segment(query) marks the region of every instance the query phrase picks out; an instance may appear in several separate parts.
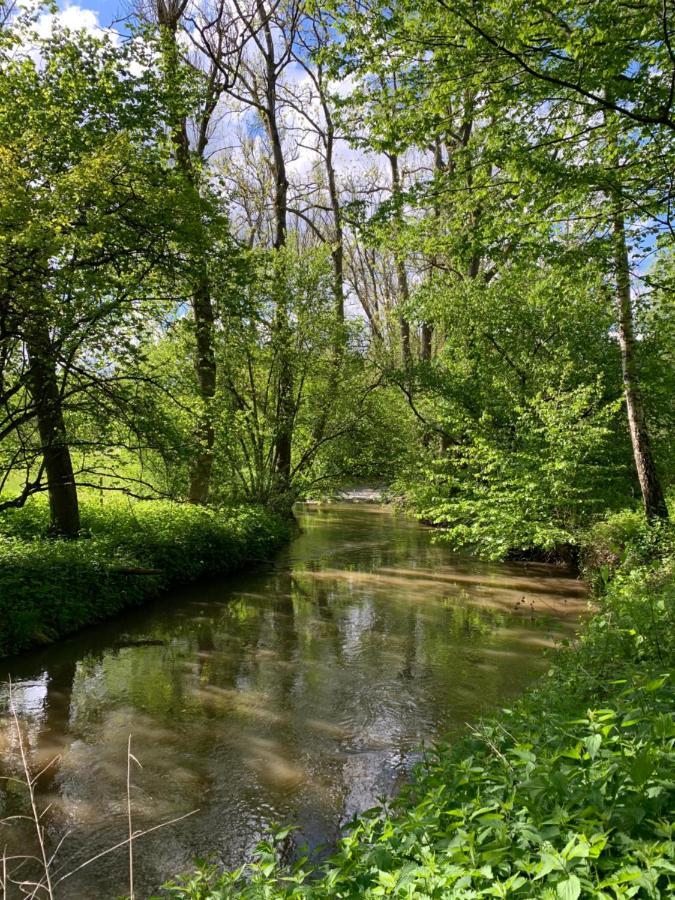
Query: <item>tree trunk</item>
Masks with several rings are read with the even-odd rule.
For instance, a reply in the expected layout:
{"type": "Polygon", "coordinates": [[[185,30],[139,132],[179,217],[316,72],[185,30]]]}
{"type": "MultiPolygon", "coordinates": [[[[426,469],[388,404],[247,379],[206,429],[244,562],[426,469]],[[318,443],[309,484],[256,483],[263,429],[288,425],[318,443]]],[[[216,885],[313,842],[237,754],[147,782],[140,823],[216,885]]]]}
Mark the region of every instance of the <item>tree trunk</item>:
{"type": "MultiPolygon", "coordinates": [[[[197,449],[191,464],[188,498],[191,503],[205,504],[208,499],[214,455],[215,431],[213,417],[213,401],[216,390],[216,367],[214,341],[214,326],[215,318],[206,259],[205,235],[200,235],[198,252],[203,256],[197,260],[199,274],[191,298],[192,313],[195,326],[195,347],[194,362],[201,407],[195,431],[197,449]]],[[[171,124],[172,138],[177,166],[193,193],[197,206],[201,204],[199,177],[191,159],[187,123],[183,115],[175,111],[171,124]]],[[[168,77],[172,82],[177,79],[179,60],[177,31],[184,4],[169,8],[159,3],[157,9],[158,22],[164,31],[165,64],[168,77]]],[[[199,151],[203,154],[207,140],[203,137],[200,141],[199,151]]],[[[201,131],[205,136],[208,118],[201,123],[201,131]]]]}
{"type": "Polygon", "coordinates": [[[629,263],[624,218],[619,195],[612,196],[612,220],[614,255],[617,323],[626,409],[636,471],[640,485],[645,512],[649,521],[668,519],[668,512],[663,491],[656,468],[647,425],[638,372],[636,340],[634,332],[629,263]]]}
{"type": "MultiPolygon", "coordinates": [[[[404,367],[408,371],[411,365],[411,352],[410,325],[405,315],[401,314],[399,318],[400,322],[400,327],[402,347],[402,355],[404,367]]],[[[403,280],[404,266],[397,264],[397,268],[399,283],[399,290],[403,280]]],[[[407,284],[407,275],[405,279],[407,284]]]]}
{"type": "Polygon", "coordinates": [[[198,450],[192,465],[188,498],[191,503],[205,504],[208,499],[214,456],[213,450],[215,439],[212,404],[216,391],[216,364],[214,348],[214,312],[210,295],[208,275],[205,270],[199,284],[193,295],[192,305],[196,336],[195,359],[195,367],[200,397],[203,405],[197,429],[198,450]]]}
{"type": "Polygon", "coordinates": [[[344,318],[344,246],[341,205],[335,172],[333,155],[334,147],[334,128],[328,106],[322,96],[323,111],[327,122],[326,131],[326,166],[331,207],[335,234],[332,256],[334,271],[334,290],[336,315],[338,322],[342,323],[344,318]]]}
{"type": "Polygon", "coordinates": [[[49,496],[51,529],[56,533],[68,537],[76,537],[80,529],[80,521],[77,491],[63,414],[62,404],[49,335],[46,326],[41,324],[34,328],[27,342],[30,370],[30,389],[36,411],[36,417],[40,439],[49,496]]]}
{"type": "Polygon", "coordinates": [[[420,355],[421,362],[430,362],[432,357],[432,348],[433,326],[428,323],[423,323],[422,327],[420,355]]]}
{"type": "MultiPolygon", "coordinates": [[[[434,327],[430,322],[423,322],[422,327],[420,354],[420,361],[424,363],[431,363],[433,347],[432,343],[434,327]]],[[[434,169],[435,177],[439,179],[445,173],[446,169],[440,138],[436,137],[434,143],[434,169]]],[[[430,261],[430,282],[433,282],[436,268],[442,267],[442,260],[437,254],[433,254],[430,261]]],[[[441,210],[439,202],[435,199],[433,205],[433,214],[436,226],[440,230],[441,210]]]]}
{"type": "MultiPolygon", "coordinates": [[[[396,267],[399,301],[403,306],[407,306],[410,298],[408,277],[404,261],[397,249],[396,254],[396,267]]],[[[392,192],[395,203],[395,217],[398,234],[401,217],[399,206],[401,191],[401,181],[397,155],[393,154],[389,157],[390,161],[392,180],[392,192]]],[[[411,366],[411,355],[410,326],[404,312],[400,312],[399,317],[401,334],[403,365],[407,372],[411,366]]]]}
{"type": "MultiPolygon", "coordinates": [[[[291,354],[291,329],[285,294],[286,287],[281,266],[277,266],[275,291],[277,296],[275,322],[276,338],[279,346],[278,361],[277,402],[274,444],[274,467],[278,491],[283,495],[289,493],[291,478],[293,424],[295,415],[294,394],[294,381],[291,354]]],[[[274,239],[274,250],[279,251],[285,248],[287,240],[288,194],[288,182],[281,136],[277,119],[277,66],[274,41],[270,24],[270,18],[262,3],[257,2],[265,43],[266,82],[265,87],[265,122],[272,151],[272,167],[275,186],[274,199],[275,232],[274,239]]]]}

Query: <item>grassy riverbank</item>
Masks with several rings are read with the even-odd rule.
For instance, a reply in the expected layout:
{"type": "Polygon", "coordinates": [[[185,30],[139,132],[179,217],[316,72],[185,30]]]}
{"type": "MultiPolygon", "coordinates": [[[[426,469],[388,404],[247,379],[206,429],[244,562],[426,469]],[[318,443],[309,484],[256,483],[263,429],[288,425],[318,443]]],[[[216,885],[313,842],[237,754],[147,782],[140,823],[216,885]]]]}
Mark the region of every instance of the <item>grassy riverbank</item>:
{"type": "Polygon", "coordinates": [[[161,594],[167,588],[206,576],[232,571],[252,561],[266,559],[289,534],[287,523],[262,509],[246,507],[213,510],[165,501],[97,503],[85,500],[82,505],[82,537],[75,541],[54,539],[48,535],[49,516],[46,505],[36,502],[20,510],[5,513],[0,521],[0,655],[12,654],[44,642],[51,641],[161,594]]]}
{"type": "Polygon", "coordinates": [[[662,532],[657,540],[643,527],[624,540],[624,522],[602,527],[594,539],[594,576],[602,589],[598,611],[575,646],[561,650],[547,676],[511,710],[503,710],[452,746],[438,746],[418,769],[412,784],[387,808],[369,811],[354,822],[331,859],[316,872],[304,861],[292,869],[279,868],[274,841],[261,845],[257,860],[230,874],[205,864],[181,883],[166,888],[166,895],[185,900],[223,900],[230,897],[281,900],[378,897],[453,898],[503,897],[566,900],[585,898],[671,898],[675,889],[675,859],[672,811],[675,805],[675,692],[670,675],[675,657],[675,558],[670,534],[662,532]]]}

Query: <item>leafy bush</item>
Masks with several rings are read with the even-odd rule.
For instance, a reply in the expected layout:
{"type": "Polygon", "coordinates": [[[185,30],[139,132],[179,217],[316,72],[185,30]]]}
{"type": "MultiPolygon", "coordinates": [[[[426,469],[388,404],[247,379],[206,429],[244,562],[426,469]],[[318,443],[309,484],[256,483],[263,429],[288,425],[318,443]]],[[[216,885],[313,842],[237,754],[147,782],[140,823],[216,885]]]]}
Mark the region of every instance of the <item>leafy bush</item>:
{"type": "Polygon", "coordinates": [[[675,656],[674,561],[672,557],[620,575],[611,583],[600,608],[577,646],[562,651],[548,676],[514,708],[474,729],[454,747],[438,746],[417,770],[412,784],[386,809],[374,809],[357,818],[339,844],[336,854],[316,872],[303,859],[292,868],[279,867],[274,839],[261,844],[255,861],[227,874],[204,862],[187,878],[165,887],[165,895],[186,900],[223,900],[227,898],[316,898],[463,898],[500,897],[557,900],[673,897],[675,889],[674,805],[675,757],[674,687],[667,674],[675,656]]]}
{"type": "Polygon", "coordinates": [[[489,558],[504,558],[513,550],[555,552],[558,548],[578,544],[583,528],[621,494],[620,488],[625,474],[611,457],[612,429],[617,404],[604,402],[600,384],[550,396],[539,395],[523,403],[514,426],[502,433],[487,421],[471,435],[470,441],[450,447],[445,457],[431,459],[423,478],[403,486],[420,518],[439,526],[438,537],[458,548],[468,547],[489,558]]]}
{"type": "Polygon", "coordinates": [[[600,679],[612,679],[623,660],[630,660],[631,667],[643,667],[648,670],[655,666],[669,668],[675,658],[675,555],[663,560],[618,573],[608,587],[608,592],[599,612],[588,625],[586,637],[577,654],[577,660],[586,667],[591,666],[600,679]]]}
{"type": "Polygon", "coordinates": [[[593,582],[596,589],[601,591],[617,571],[621,568],[627,571],[644,564],[657,557],[675,553],[675,530],[671,524],[663,522],[649,524],[642,510],[627,509],[607,516],[588,529],[583,539],[582,567],[587,578],[593,582]]]}
{"type": "Polygon", "coordinates": [[[100,506],[87,501],[82,507],[83,536],[75,542],[49,538],[46,505],[36,502],[4,516],[0,523],[0,654],[12,654],[40,642],[52,640],[160,594],[167,587],[238,568],[246,561],[266,558],[288,533],[287,523],[265,511],[254,507],[212,510],[164,501],[130,503],[110,503],[100,506]]]}

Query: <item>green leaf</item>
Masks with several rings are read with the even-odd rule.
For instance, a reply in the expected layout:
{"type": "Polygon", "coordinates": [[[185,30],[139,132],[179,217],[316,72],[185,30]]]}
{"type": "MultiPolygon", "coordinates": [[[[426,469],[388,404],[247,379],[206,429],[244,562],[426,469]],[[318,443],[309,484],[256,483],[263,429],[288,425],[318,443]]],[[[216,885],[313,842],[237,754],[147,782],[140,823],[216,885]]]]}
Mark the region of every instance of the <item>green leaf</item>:
{"type": "Polygon", "coordinates": [[[576,875],[572,874],[564,881],[557,884],[557,895],[560,900],[577,900],[581,893],[581,885],[579,879],[576,875]]]}
{"type": "Polygon", "coordinates": [[[594,759],[602,743],[602,736],[596,733],[589,736],[585,740],[585,744],[587,752],[590,758],[594,759]]]}

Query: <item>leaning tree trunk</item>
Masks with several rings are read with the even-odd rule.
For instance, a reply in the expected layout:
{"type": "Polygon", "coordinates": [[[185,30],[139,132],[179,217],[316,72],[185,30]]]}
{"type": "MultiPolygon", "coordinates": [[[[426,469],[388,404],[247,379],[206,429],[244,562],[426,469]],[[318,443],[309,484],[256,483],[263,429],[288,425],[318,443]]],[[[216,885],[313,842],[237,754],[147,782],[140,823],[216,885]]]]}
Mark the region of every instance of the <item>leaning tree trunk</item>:
{"type": "Polygon", "coordinates": [[[26,343],[29,360],[29,378],[30,392],[34,403],[49,497],[51,529],[57,534],[69,537],[76,537],[80,529],[80,520],[77,490],[66,432],[62,405],[51,342],[46,326],[38,325],[32,332],[26,343]]]}
{"type": "Polygon", "coordinates": [[[656,468],[647,423],[639,379],[631,297],[630,273],[625,228],[625,222],[619,195],[615,194],[611,199],[616,299],[616,314],[626,409],[636,471],[640,485],[645,513],[650,521],[669,518],[663,491],[656,468]]]}

